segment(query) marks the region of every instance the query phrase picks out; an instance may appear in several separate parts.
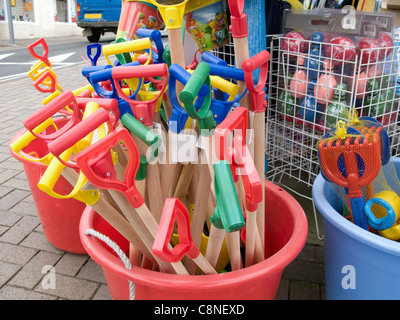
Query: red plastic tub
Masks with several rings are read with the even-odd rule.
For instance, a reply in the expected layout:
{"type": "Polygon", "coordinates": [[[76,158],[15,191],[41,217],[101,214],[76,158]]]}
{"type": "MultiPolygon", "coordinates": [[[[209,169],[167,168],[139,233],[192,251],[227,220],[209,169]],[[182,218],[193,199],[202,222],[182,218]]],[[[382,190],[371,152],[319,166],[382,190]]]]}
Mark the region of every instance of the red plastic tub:
{"type": "MultiPolygon", "coordinates": [[[[25,159],[15,152],[10,148],[11,155],[19,161],[22,162],[24,169],[32,194],[45,236],[51,244],[61,250],[72,253],[83,254],[87,254],[80,240],[79,231],[79,223],[83,212],[86,206],[85,204],[74,199],[57,199],[48,195],[37,187],[37,184],[47,168],[47,166],[39,162],[33,162],[25,159]]],[[[26,147],[20,152],[25,157],[35,159],[29,153],[36,153],[40,158],[44,156],[48,153],[47,142],[40,139],[35,139],[26,147]]],[[[72,190],[72,186],[61,176],[54,187],[54,191],[62,195],[69,194],[72,190]]],[[[67,118],[60,118],[55,120],[55,123],[59,129],[67,122],[67,118]]],[[[27,130],[21,130],[11,139],[10,144],[21,136],[27,130]]]]}
{"type": "Polygon", "coordinates": [[[80,227],[80,233],[83,244],[88,253],[103,269],[112,299],[129,299],[129,281],[135,282],[135,299],[140,300],[240,300],[252,299],[253,300],[274,299],[277,291],[284,268],[293,261],[305,245],[308,231],[307,219],[302,208],[296,200],[285,191],[267,180],[265,184],[266,204],[266,223],[270,232],[266,240],[266,246],[270,253],[267,259],[262,262],[240,270],[214,275],[187,276],[162,273],[137,267],[127,270],[120,258],[113,254],[111,249],[101,241],[90,235],[85,235],[86,230],[93,229],[105,235],[118,244],[123,251],[128,252],[129,242],[120,235],[91,208],[87,207],[82,216],[80,227]]]}

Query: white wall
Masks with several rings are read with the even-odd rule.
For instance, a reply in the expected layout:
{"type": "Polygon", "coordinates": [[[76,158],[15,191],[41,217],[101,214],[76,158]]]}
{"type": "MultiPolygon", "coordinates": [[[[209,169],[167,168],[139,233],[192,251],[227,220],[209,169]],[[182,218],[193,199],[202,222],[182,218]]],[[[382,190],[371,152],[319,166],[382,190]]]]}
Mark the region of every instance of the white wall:
{"type": "MultiPolygon", "coordinates": [[[[74,35],[82,35],[82,28],[77,27],[76,23],[60,22],[55,22],[54,17],[53,0],[34,0],[33,3],[35,10],[35,22],[13,21],[14,37],[16,39],[25,39],[47,37],[60,37],[74,35]]],[[[0,21],[0,38],[9,38],[8,21],[0,21]]]]}

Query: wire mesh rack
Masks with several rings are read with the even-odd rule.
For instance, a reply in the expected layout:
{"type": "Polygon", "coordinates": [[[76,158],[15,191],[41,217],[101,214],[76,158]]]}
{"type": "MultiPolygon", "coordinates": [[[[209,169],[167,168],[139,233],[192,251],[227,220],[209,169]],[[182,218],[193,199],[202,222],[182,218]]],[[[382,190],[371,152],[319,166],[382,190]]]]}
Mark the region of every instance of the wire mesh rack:
{"type": "Polygon", "coordinates": [[[396,157],[400,152],[398,113],[399,96],[395,94],[398,77],[396,63],[395,47],[380,47],[356,51],[354,47],[311,40],[303,41],[302,45],[306,46],[307,50],[290,51],[287,44],[294,39],[274,35],[271,40],[269,49],[271,56],[269,68],[268,93],[268,100],[266,149],[272,174],[285,174],[311,187],[319,171],[319,163],[316,145],[328,130],[333,129],[339,120],[348,121],[354,118],[354,109],[358,116],[370,116],[380,121],[388,133],[391,143],[391,154],[396,157]]]}

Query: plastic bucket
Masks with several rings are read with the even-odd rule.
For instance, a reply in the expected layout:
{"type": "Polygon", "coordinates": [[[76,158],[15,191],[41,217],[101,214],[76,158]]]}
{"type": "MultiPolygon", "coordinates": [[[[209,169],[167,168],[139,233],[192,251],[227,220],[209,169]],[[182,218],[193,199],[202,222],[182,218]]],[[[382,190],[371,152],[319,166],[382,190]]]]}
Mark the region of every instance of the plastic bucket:
{"type": "Polygon", "coordinates": [[[128,1],[124,0],[126,1],[122,1],[122,6],[119,24],[116,38],[122,38],[126,40],[136,39],[136,31],[140,28],[145,28],[155,30],[159,30],[164,24],[162,19],[158,12],[156,7],[147,0],[141,1],[128,1]]]}
{"type": "Polygon", "coordinates": [[[270,232],[266,240],[266,246],[271,253],[265,261],[240,270],[213,275],[190,276],[161,273],[137,267],[127,270],[119,257],[115,256],[107,245],[93,236],[85,235],[86,230],[93,229],[107,236],[119,245],[121,249],[127,252],[129,243],[104,221],[92,208],[85,209],[81,220],[80,231],[82,242],[88,253],[103,269],[110,293],[113,299],[129,299],[128,280],[135,283],[135,300],[146,300],[219,300],[274,299],[277,291],[284,268],[295,259],[302,249],[306,241],[308,230],[307,220],[302,208],[294,198],[285,191],[266,180],[266,224],[270,232]]]}
{"type": "MultiPolygon", "coordinates": [[[[50,196],[38,189],[37,184],[47,168],[47,166],[39,162],[33,162],[23,158],[10,148],[11,155],[19,161],[22,162],[24,169],[32,194],[45,236],[51,244],[61,250],[72,253],[83,254],[87,254],[80,240],[79,231],[79,222],[86,205],[74,199],[57,199],[50,196]]],[[[26,147],[22,150],[24,157],[29,158],[29,153],[34,152],[41,158],[48,153],[47,142],[40,139],[35,139],[26,147]]],[[[69,194],[72,190],[72,186],[61,176],[55,185],[54,191],[60,194],[69,194]]],[[[59,118],[54,121],[59,129],[68,120],[65,118],[59,118]]],[[[11,139],[11,143],[20,137],[27,130],[21,130],[11,139]]]]}
{"type": "MultiPolygon", "coordinates": [[[[324,180],[320,173],[314,182],[312,194],[315,205],[323,216],[326,294],[326,300],[357,300],[400,299],[400,243],[376,235],[355,225],[341,215],[342,202],[334,192],[329,183],[324,180]]],[[[400,160],[395,157],[394,162],[398,177],[400,170],[400,160]]]]}
{"type": "Polygon", "coordinates": [[[201,52],[219,48],[225,45],[229,42],[229,27],[226,10],[225,2],[218,0],[209,0],[207,1],[194,1],[193,3],[188,2],[186,9],[186,14],[184,15],[185,29],[193,38],[201,52]],[[204,2],[208,3],[206,6],[204,2]]]}

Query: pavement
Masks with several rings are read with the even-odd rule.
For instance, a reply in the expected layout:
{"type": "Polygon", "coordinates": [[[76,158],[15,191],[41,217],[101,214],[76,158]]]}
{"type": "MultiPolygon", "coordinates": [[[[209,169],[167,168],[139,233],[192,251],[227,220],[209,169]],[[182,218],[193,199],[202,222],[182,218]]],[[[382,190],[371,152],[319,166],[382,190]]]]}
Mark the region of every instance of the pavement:
{"type": "MultiPolygon", "coordinates": [[[[31,78],[25,76],[0,83],[1,104],[0,109],[0,300],[111,300],[101,267],[86,254],[74,254],[57,249],[46,238],[43,231],[22,164],[12,156],[9,150],[10,139],[23,128],[22,120],[42,106],[40,101],[48,95],[38,91],[33,87],[31,78]],[[45,266],[55,267],[56,286],[45,286],[46,276],[45,266]]],[[[285,189],[290,186],[289,192],[296,198],[303,208],[307,216],[309,227],[307,242],[301,254],[284,270],[276,300],[325,300],[323,240],[319,240],[323,234],[321,217],[317,213],[317,223],[315,219],[311,196],[311,189],[300,182],[283,178],[281,186],[285,189]]],[[[73,90],[85,83],[80,71],[85,64],[81,63],[57,69],[57,80],[64,89],[73,90]]],[[[0,51],[16,47],[25,47],[34,40],[17,40],[14,46],[10,45],[8,39],[0,39],[0,51]]],[[[66,39],[56,38],[47,41],[66,41],[66,39]]],[[[105,63],[100,59],[99,64],[105,63]]]]}

